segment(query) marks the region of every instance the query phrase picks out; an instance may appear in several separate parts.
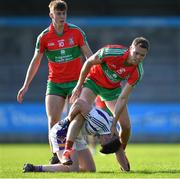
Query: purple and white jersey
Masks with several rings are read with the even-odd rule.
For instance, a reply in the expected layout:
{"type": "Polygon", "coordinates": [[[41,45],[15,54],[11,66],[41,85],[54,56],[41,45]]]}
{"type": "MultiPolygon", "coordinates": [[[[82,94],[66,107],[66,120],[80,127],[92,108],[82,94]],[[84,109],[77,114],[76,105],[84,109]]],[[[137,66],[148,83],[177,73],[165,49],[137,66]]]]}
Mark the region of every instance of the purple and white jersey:
{"type": "MultiPolygon", "coordinates": [[[[85,117],[85,121],[83,126],[73,146],[74,149],[77,150],[82,150],[87,148],[86,136],[89,135],[98,135],[109,134],[111,133],[112,117],[106,112],[98,108],[95,107],[91,109],[91,110],[85,117]]],[[[66,125],[63,127],[59,124],[61,123],[56,123],[51,130],[50,135],[53,151],[54,153],[58,151],[59,150],[64,150],[66,138],[67,131],[68,129],[68,125],[66,125]]],[[[117,130],[119,127],[119,125],[117,125],[117,130]]]]}
{"type": "Polygon", "coordinates": [[[86,119],[83,127],[81,131],[82,133],[82,135],[98,135],[109,134],[111,133],[112,117],[106,112],[105,111],[95,107],[85,116],[85,120],[86,119]]]}

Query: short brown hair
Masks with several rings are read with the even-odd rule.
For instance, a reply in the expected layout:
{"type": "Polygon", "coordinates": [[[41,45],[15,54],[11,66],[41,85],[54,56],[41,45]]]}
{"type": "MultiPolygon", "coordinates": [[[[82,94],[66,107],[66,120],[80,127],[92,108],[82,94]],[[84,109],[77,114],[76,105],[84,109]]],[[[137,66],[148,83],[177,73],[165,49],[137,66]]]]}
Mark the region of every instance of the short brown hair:
{"type": "Polygon", "coordinates": [[[119,142],[119,137],[117,136],[113,136],[111,140],[107,143],[102,145],[101,146],[100,152],[104,154],[108,154],[117,152],[121,145],[120,140],[119,142]]]}
{"type": "Polygon", "coordinates": [[[138,37],[134,39],[132,43],[132,45],[137,46],[138,45],[142,48],[148,49],[146,50],[149,51],[150,47],[150,46],[149,42],[146,38],[142,37],[138,37]]]}
{"type": "Polygon", "coordinates": [[[50,11],[54,10],[67,11],[68,7],[67,8],[67,3],[65,1],[61,0],[52,0],[49,5],[49,7],[50,11]]]}

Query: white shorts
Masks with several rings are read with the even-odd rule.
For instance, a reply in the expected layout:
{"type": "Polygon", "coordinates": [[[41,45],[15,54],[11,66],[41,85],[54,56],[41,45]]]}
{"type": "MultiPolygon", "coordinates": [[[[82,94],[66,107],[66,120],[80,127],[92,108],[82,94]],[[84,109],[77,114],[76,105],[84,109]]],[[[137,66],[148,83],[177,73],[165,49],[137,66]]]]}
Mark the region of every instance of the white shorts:
{"type": "MultiPolygon", "coordinates": [[[[66,136],[67,132],[67,128],[63,129],[62,128],[59,124],[60,123],[58,123],[54,125],[50,132],[50,141],[52,146],[52,150],[54,154],[55,153],[60,150],[64,150],[65,146],[66,136]]],[[[83,150],[88,148],[87,143],[85,139],[86,137],[81,135],[81,133],[77,138],[73,146],[73,149],[78,151],[83,150]]]]}

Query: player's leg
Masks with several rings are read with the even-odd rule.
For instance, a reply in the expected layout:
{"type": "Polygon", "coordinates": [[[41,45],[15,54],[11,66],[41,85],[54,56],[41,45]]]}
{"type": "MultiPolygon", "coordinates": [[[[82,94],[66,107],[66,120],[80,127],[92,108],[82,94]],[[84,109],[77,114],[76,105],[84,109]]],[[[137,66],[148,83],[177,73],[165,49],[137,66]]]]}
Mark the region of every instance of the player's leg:
{"type": "MultiPolygon", "coordinates": [[[[76,84],[76,82],[72,82],[68,83],[59,84],[51,82],[48,82],[47,84],[46,97],[46,112],[48,117],[48,121],[49,131],[55,123],[59,121],[64,107],[65,105],[65,100],[72,92],[72,91],[76,84]]],[[[49,162],[52,164],[54,164],[59,162],[58,158],[55,153],[54,155],[49,162]]]]}
{"type": "MultiPolygon", "coordinates": [[[[50,131],[50,135],[49,135],[52,146],[52,149],[53,153],[56,153],[60,162],[62,161],[62,155],[64,151],[66,137],[67,129],[69,127],[65,126],[63,127],[58,123],[56,123],[52,128],[50,131]]],[[[76,150],[73,150],[71,154],[71,158],[73,162],[73,164],[69,167],[70,166],[65,166],[61,164],[53,165],[44,165],[42,169],[44,171],[59,171],[64,172],[75,171],[79,171],[79,165],[78,161],[77,154],[76,150]]]]}
{"type": "Polygon", "coordinates": [[[73,104],[70,109],[69,112],[68,116],[66,117],[68,118],[70,122],[76,117],[76,115],[80,113],[81,114],[84,116],[86,116],[92,108],[92,105],[89,104],[85,101],[79,98],[73,103],[73,104]]]}
{"type": "MultiPolygon", "coordinates": [[[[59,172],[57,171],[64,172],[79,171],[79,167],[77,151],[75,150],[74,149],[71,153],[71,158],[73,162],[74,163],[70,166],[66,166],[61,164],[45,165],[41,165],[37,166],[32,164],[25,164],[23,168],[23,172],[59,172]]],[[[56,123],[51,129],[49,135],[50,142],[52,146],[52,152],[57,154],[59,161],[61,162],[65,144],[67,130],[68,126],[61,127],[60,123],[56,123]]]]}
{"type": "Polygon", "coordinates": [[[84,87],[82,90],[82,91],[79,98],[85,101],[90,105],[92,105],[94,103],[96,96],[96,95],[91,89],[84,87]]]}
{"type": "MultiPolygon", "coordinates": [[[[69,166],[60,164],[42,165],[25,164],[23,168],[23,172],[77,172],[79,171],[79,167],[77,151],[73,151],[71,154],[71,158],[73,162],[73,164],[69,166]]],[[[60,151],[57,152],[57,156],[59,157],[59,160],[61,160],[62,152],[64,152],[60,150],[60,151]]]]}
{"type": "MultiPolygon", "coordinates": [[[[117,100],[117,99],[121,92],[121,88],[118,88],[120,87],[111,90],[98,87],[100,91],[100,95],[103,100],[104,100],[106,105],[110,110],[113,114],[114,113],[115,107],[117,100]]],[[[127,107],[125,107],[122,112],[119,119],[120,124],[122,129],[120,133],[121,142],[124,147],[125,148],[129,139],[130,135],[130,130],[131,128],[130,121],[127,109],[127,107]]]]}
{"type": "MultiPolygon", "coordinates": [[[[83,119],[82,115],[77,115],[71,122],[68,129],[67,136],[66,140],[65,151],[63,155],[64,156],[63,163],[65,164],[70,163],[70,154],[73,144],[79,133],[84,123],[84,117],[83,119]]],[[[90,105],[92,105],[96,97],[96,96],[93,92],[93,91],[88,88],[83,88],[81,93],[80,98],[81,99],[86,102],[90,105]]]]}
{"type": "Polygon", "coordinates": [[[76,140],[73,147],[74,147],[74,150],[75,148],[78,154],[78,158],[80,171],[93,172],[97,171],[96,170],[95,164],[91,153],[88,147],[86,137],[88,136],[84,135],[83,130],[85,129],[84,126],[80,133],[76,139],[76,140]]]}
{"type": "Polygon", "coordinates": [[[65,148],[63,155],[62,162],[64,165],[71,165],[72,163],[71,157],[69,156],[71,156],[71,152],[73,151],[72,149],[74,142],[78,135],[83,125],[84,119],[82,115],[80,114],[78,114],[70,123],[70,125],[69,125],[66,139],[65,148]]]}
{"type": "Polygon", "coordinates": [[[95,172],[96,170],[95,164],[91,153],[89,149],[88,148],[83,150],[78,151],[78,156],[80,171],[84,171],[88,172],[86,171],[91,172],[95,172]]]}
{"type": "MultiPolygon", "coordinates": [[[[60,117],[62,113],[64,106],[65,102],[65,98],[61,97],[62,96],[51,95],[47,95],[46,98],[46,112],[48,119],[48,131],[50,131],[50,130],[54,125],[55,124],[60,120],[60,117]]],[[[51,158],[50,163],[53,164],[58,163],[59,161],[55,153],[54,156],[51,158]]],[[[50,146],[51,148],[51,144],[49,141],[50,146]]]]}
{"type": "MultiPolygon", "coordinates": [[[[65,172],[73,172],[77,171],[75,172],[79,171],[79,167],[78,154],[76,150],[73,150],[71,153],[71,158],[73,163],[71,163],[73,164],[68,166],[66,165],[60,164],[56,167],[58,167],[58,171],[65,172]]],[[[61,150],[62,151],[58,151],[57,154],[58,157],[61,163],[62,160],[62,157],[63,151],[61,150]]]]}
{"type": "MultiPolygon", "coordinates": [[[[67,142],[69,141],[74,142],[77,137],[84,122],[84,117],[83,119],[82,115],[79,115],[75,117],[71,122],[68,129],[67,138],[66,137],[67,142]]],[[[80,98],[81,99],[86,102],[89,106],[92,105],[96,96],[92,91],[93,90],[91,90],[87,88],[83,88],[81,93],[80,98]]],[[[69,149],[72,148],[72,144],[66,146],[68,150],[69,149]]],[[[81,105],[80,107],[87,109],[81,105]]]]}
{"type": "Polygon", "coordinates": [[[88,144],[92,155],[96,154],[97,138],[96,136],[88,135],[87,138],[88,144]]]}
{"type": "Polygon", "coordinates": [[[64,106],[65,102],[65,98],[60,96],[52,95],[47,95],[46,98],[46,111],[48,119],[48,129],[50,130],[54,125],[55,124],[60,120],[60,117],[62,113],[64,106]]]}

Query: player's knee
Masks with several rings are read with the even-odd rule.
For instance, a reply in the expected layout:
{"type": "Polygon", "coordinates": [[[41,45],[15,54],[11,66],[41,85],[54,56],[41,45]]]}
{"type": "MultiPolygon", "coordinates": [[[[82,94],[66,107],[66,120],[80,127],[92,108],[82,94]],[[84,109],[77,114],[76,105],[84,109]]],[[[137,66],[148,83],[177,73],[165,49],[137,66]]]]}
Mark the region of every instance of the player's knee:
{"type": "Polygon", "coordinates": [[[71,172],[79,172],[79,166],[77,165],[71,165],[69,169],[70,169],[71,172]]]}
{"type": "Polygon", "coordinates": [[[89,166],[87,167],[86,165],[86,168],[81,168],[81,171],[88,172],[96,172],[96,167],[94,166],[89,166]]]}

